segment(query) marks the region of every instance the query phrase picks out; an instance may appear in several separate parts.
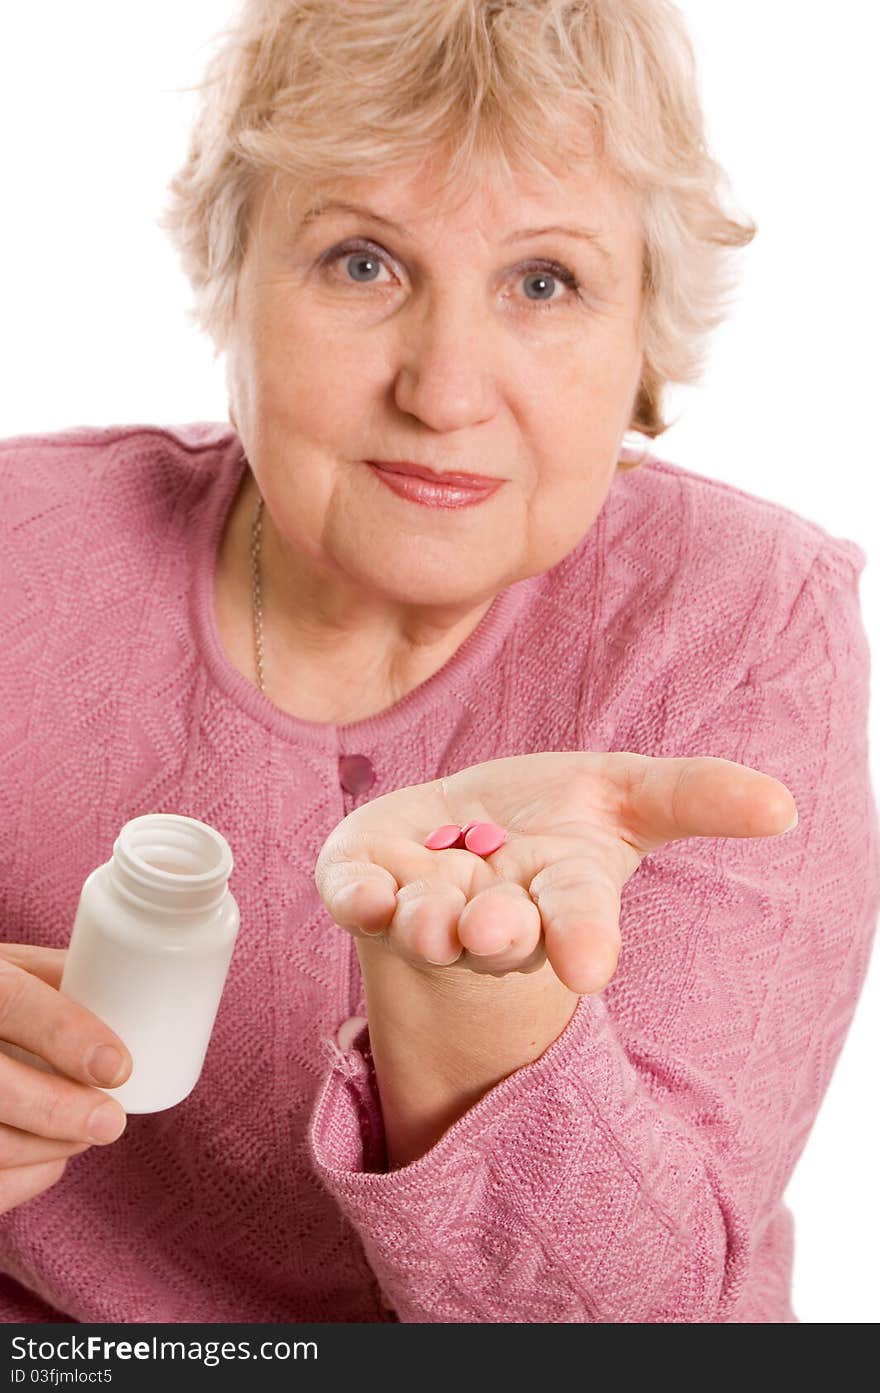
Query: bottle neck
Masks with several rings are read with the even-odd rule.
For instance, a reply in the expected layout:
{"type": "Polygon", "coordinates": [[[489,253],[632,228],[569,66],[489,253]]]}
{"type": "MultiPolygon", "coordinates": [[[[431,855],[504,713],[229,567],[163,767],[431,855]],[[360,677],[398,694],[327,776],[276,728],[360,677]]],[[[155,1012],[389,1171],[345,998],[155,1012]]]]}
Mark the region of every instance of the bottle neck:
{"type": "Polygon", "coordinates": [[[203,916],[222,905],[233,866],[231,850],[224,837],[212,827],[196,819],[169,813],[153,813],[134,818],[124,825],[115,840],[110,865],[110,876],[118,892],[139,908],[155,914],[173,916],[203,916]]]}

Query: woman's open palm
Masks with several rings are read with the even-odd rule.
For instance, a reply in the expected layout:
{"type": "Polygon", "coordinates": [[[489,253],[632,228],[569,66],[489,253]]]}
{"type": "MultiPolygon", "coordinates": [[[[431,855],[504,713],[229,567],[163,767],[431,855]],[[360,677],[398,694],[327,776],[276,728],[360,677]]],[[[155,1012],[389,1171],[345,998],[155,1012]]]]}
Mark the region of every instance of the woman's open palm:
{"type": "Polygon", "coordinates": [[[317,888],[334,921],[358,937],[383,938],[387,947],[423,971],[441,972],[451,967],[495,975],[536,970],[548,959],[557,977],[576,994],[600,992],[613,977],[620,950],[619,914],[621,889],[649,852],[690,836],[759,837],[784,833],[797,815],[786,785],[760,771],[717,757],[656,758],[627,752],[548,752],[497,759],[465,768],[444,778],[393,791],[363,805],[344,818],[323,845],[314,870],[317,888]],[[428,850],[422,843],[436,827],[473,821],[496,823],[507,829],[507,841],[485,858],[466,849],[428,850]]]}

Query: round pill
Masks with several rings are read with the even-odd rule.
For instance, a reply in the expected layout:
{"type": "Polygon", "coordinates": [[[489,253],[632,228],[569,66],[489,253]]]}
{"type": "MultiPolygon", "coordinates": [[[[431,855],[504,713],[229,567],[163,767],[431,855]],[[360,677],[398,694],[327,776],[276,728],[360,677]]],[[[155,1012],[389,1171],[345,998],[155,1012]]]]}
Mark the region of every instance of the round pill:
{"type": "Polygon", "coordinates": [[[506,830],[497,824],[482,822],[477,822],[468,831],[465,836],[465,847],[474,853],[483,856],[489,855],[505,843],[507,836],[506,830]]]}
{"type": "Polygon", "coordinates": [[[462,826],[461,831],[463,836],[466,836],[469,830],[479,824],[479,819],[474,819],[462,826]]]}
{"type": "Polygon", "coordinates": [[[449,849],[461,843],[462,831],[458,825],[448,824],[435,829],[425,840],[423,844],[427,849],[449,849]]]}

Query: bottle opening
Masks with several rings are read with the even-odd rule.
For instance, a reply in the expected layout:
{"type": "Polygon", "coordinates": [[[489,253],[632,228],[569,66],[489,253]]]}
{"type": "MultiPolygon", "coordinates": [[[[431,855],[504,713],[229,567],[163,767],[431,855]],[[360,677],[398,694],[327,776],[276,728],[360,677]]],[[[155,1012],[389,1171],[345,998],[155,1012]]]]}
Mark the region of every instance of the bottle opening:
{"type": "Polygon", "coordinates": [[[201,821],[189,823],[170,814],[148,814],[145,824],[138,818],[126,823],[122,833],[131,856],[158,871],[166,871],[174,875],[216,875],[224,861],[223,847],[219,844],[219,833],[201,821]]]}
{"type": "Polygon", "coordinates": [[[154,813],[134,818],[123,826],[114,844],[113,873],[119,887],[130,898],[154,908],[166,908],[181,911],[209,909],[220,903],[233,868],[233,859],[229,845],[219,831],[196,819],[169,813],[154,813]]]}

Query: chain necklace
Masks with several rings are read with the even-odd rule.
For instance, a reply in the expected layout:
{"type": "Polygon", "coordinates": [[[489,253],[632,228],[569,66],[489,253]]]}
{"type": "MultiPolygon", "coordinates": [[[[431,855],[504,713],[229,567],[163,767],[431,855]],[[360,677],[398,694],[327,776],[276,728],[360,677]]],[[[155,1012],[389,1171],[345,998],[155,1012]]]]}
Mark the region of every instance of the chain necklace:
{"type": "Polygon", "coordinates": [[[257,675],[259,690],[264,693],[263,660],[263,622],[260,574],[261,536],[263,501],[262,495],[259,495],[252,528],[251,547],[252,588],[253,600],[253,625],[255,645],[257,675]]]}

